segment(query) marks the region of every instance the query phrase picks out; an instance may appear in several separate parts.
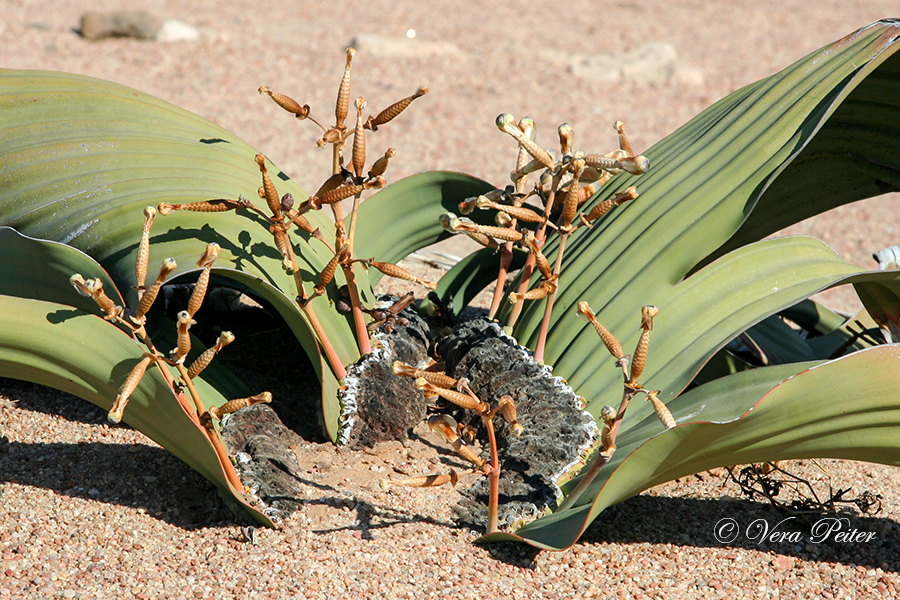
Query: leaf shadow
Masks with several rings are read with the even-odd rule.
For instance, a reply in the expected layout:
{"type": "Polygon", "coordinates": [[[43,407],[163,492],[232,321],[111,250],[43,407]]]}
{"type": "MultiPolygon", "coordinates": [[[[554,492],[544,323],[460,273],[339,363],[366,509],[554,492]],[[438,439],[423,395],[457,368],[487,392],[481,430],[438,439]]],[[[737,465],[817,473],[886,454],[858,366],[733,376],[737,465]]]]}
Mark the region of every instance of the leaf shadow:
{"type": "Polygon", "coordinates": [[[166,450],[145,444],[113,444],[90,442],[68,443],[30,443],[12,442],[0,436],[0,482],[10,482],[48,489],[59,494],[141,509],[156,518],[186,530],[234,524],[236,519],[220,499],[216,488],[166,450]]]}
{"type": "MultiPolygon", "coordinates": [[[[198,240],[204,243],[217,243],[220,247],[233,255],[235,268],[239,270],[246,270],[246,265],[251,265],[259,273],[263,274],[267,282],[274,287],[279,288],[274,279],[270,276],[266,267],[258,261],[257,256],[266,256],[280,261],[281,257],[274,248],[262,243],[253,243],[251,234],[246,230],[241,231],[237,237],[237,243],[219,233],[209,225],[204,225],[200,228],[188,228],[180,226],[176,226],[163,233],[151,237],[151,245],[183,240],[198,240]]],[[[257,215],[251,215],[251,219],[257,219],[257,215]]]]}
{"type": "Polygon", "coordinates": [[[48,322],[55,325],[60,324],[70,319],[83,315],[84,311],[72,308],[74,309],[61,309],[48,313],[46,318],[48,322]]]}
{"type": "Polygon", "coordinates": [[[14,399],[14,405],[20,409],[56,416],[65,421],[93,424],[100,424],[107,423],[106,412],[101,408],[91,403],[42,385],[22,380],[0,377],[0,389],[3,395],[14,399]]]}
{"type": "Polygon", "coordinates": [[[829,515],[824,513],[785,520],[787,516],[770,505],[742,499],[704,499],[645,495],[633,497],[607,509],[588,528],[577,544],[617,543],[624,544],[645,543],[706,548],[739,548],[794,557],[809,561],[861,565],[869,569],[879,567],[886,571],[900,572],[900,525],[894,519],[867,515],[849,514],[829,515]],[[812,528],[821,518],[848,517],[842,531],[874,532],[872,541],[853,543],[835,540],[836,534],[816,538],[812,528]],[[729,542],[717,540],[716,533],[728,524],[726,520],[733,520],[735,538],[729,542]],[[798,532],[793,540],[773,534],[779,532],[787,534],[798,532]],[[769,535],[762,535],[764,523],[769,535]]]}

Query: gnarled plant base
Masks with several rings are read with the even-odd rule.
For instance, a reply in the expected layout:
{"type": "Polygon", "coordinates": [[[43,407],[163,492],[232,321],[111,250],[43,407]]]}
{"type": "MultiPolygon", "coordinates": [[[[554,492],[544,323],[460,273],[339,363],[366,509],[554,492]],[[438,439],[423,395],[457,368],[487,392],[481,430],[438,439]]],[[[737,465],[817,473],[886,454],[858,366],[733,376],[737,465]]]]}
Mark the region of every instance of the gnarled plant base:
{"type": "MultiPolygon", "coordinates": [[[[493,404],[502,395],[511,395],[518,407],[519,421],[525,429],[520,439],[508,435],[506,424],[498,420],[501,469],[499,522],[507,525],[537,517],[558,502],[558,480],[574,465],[595,440],[598,431],[591,416],[580,408],[580,400],[560,378],[551,375],[549,368],[533,361],[529,353],[493,323],[481,318],[460,324],[436,345],[450,375],[467,378],[476,394],[493,404]]],[[[349,370],[357,378],[344,394],[351,390],[356,408],[348,437],[351,449],[361,449],[389,439],[404,440],[425,415],[426,401],[410,378],[395,376],[389,370],[394,359],[416,363],[415,357],[424,357],[429,342],[438,332],[429,330],[425,321],[410,311],[403,311],[410,324],[397,326],[389,333],[382,330],[374,336],[383,347],[349,370]]],[[[242,481],[262,510],[274,517],[286,517],[308,498],[303,489],[308,483],[290,448],[305,441],[283,425],[271,407],[259,404],[236,412],[223,422],[222,434],[236,460],[236,467],[242,481]]],[[[488,478],[480,477],[463,493],[463,499],[455,508],[461,523],[480,529],[486,520],[488,478]]],[[[485,459],[489,456],[481,421],[473,417],[470,422],[476,429],[485,459]]]]}

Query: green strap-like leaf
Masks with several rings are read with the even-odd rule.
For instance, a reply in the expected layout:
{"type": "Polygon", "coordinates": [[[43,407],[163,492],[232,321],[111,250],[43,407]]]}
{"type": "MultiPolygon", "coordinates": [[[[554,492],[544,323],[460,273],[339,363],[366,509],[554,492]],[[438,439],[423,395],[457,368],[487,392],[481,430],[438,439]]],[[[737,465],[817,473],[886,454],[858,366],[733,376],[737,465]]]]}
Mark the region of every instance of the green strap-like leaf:
{"type": "MultiPolygon", "coordinates": [[[[713,278],[707,268],[678,284],[693,267],[726,241],[740,227],[755,202],[777,178],[794,176],[784,168],[793,160],[803,159],[803,150],[843,100],[853,99],[856,86],[877,72],[897,47],[898,23],[886,22],[867,27],[837,47],[826,47],[771,77],[736,92],[707,110],[645,153],[651,160],[651,171],[639,178],[620,174],[605,186],[595,203],[634,183],[641,197],[615,210],[590,231],[578,232],[567,247],[544,359],[597,409],[618,397],[621,382],[615,368],[604,366],[608,355],[590,327],[576,318],[576,302],[588,300],[601,322],[617,336],[629,352],[638,339],[641,306],[652,303],[660,308],[644,377],[647,384],[663,389],[664,394],[676,395],[717,347],[758,321],[805,298],[805,290],[831,284],[811,273],[797,256],[772,257],[763,263],[741,249],[720,259],[713,278]],[[782,271],[780,266],[794,261],[795,271],[782,271]]],[[[543,311],[543,303],[528,303],[514,331],[521,344],[534,345],[543,311]]],[[[807,194],[801,202],[831,209],[827,201],[816,202],[807,194]]],[[[817,177],[824,181],[835,174],[824,168],[817,177]]],[[[835,276],[850,275],[850,271],[836,265],[835,276]]],[[[550,241],[544,253],[553,256],[555,241],[550,241]]],[[[884,164],[891,164],[893,153],[884,154],[884,164]]]]}
{"type": "MultiPolygon", "coordinates": [[[[0,295],[0,375],[48,385],[87,400],[106,410],[110,409],[125,379],[143,354],[141,348],[122,330],[99,317],[63,304],[0,295]]],[[[200,428],[191,421],[158,371],[151,366],[131,397],[124,414],[124,421],[167,449],[217,486],[222,493],[235,500],[249,517],[262,524],[273,526],[270,519],[246,503],[241,490],[235,490],[230,486],[214,449],[200,428]]],[[[220,405],[227,401],[210,385],[198,378],[194,382],[207,406],[220,405]]]]}
{"type": "Polygon", "coordinates": [[[867,461],[900,466],[900,386],[897,382],[897,366],[900,362],[900,345],[875,347],[804,371],[782,383],[777,383],[792,366],[758,369],[711,382],[683,395],[670,405],[680,426],[651,438],[631,452],[624,445],[615,452],[627,455],[608,478],[598,478],[584,496],[586,504],[542,518],[520,529],[516,535],[502,534],[482,538],[486,541],[524,541],[535,546],[560,550],[573,544],[588,525],[606,507],[666,481],[721,466],[788,459],[825,457],[867,461]],[[742,406],[753,406],[741,415],[742,406]]]}
{"type": "MultiPolygon", "coordinates": [[[[697,397],[698,390],[672,401],[715,350],[744,329],[808,296],[821,287],[853,282],[866,305],[890,318],[900,308],[897,273],[858,273],[821,243],[799,239],[751,243],[761,231],[756,222],[778,229],[800,214],[804,217],[894,187],[900,164],[896,151],[881,149],[896,142],[895,124],[900,97],[893,93],[898,22],[890,21],[876,23],[802,60],[774,76],[747,87],[722,100],[646,153],[653,163],[649,174],[637,179],[623,174],[612,180],[595,200],[602,200],[634,182],[642,195],[598,224],[592,232],[575,237],[567,250],[545,357],[589,401],[588,409],[596,415],[603,404],[617,404],[621,394],[621,374],[607,364],[608,355],[592,330],[575,319],[576,302],[587,299],[603,323],[622,340],[627,352],[637,343],[640,306],[651,303],[659,307],[642,384],[659,390],[671,406],[697,397]],[[820,160],[825,145],[848,156],[836,170],[834,160],[820,160]],[[870,115],[852,105],[877,96],[883,105],[870,115]],[[825,143],[812,143],[842,105],[848,106],[825,132],[825,143]],[[853,144],[836,144],[836,132],[851,127],[853,144]],[[838,178],[833,196],[821,184],[838,178]],[[733,246],[723,244],[747,222],[733,246]],[[862,148],[862,160],[853,160],[856,147],[862,148]],[[699,264],[707,266],[680,281],[699,264]],[[759,201],[771,189],[773,200],[759,201]],[[746,218],[756,209],[755,222],[746,218]]],[[[580,501],[595,504],[541,519],[520,531],[532,544],[559,547],[569,545],[604,507],[679,471],[685,474],[705,460],[728,464],[756,460],[746,455],[767,446],[730,433],[716,446],[705,429],[697,445],[684,441],[681,427],[647,442],[641,449],[676,440],[660,454],[679,466],[664,474],[608,465],[580,501]],[[626,493],[604,491],[594,500],[605,480],[631,486],[626,493]]],[[[892,444],[882,435],[878,447],[858,453],[853,437],[823,434],[819,446],[799,437],[775,448],[765,460],[789,456],[840,456],[896,463],[896,429],[892,444]]],[[[620,436],[623,444],[646,440],[654,418],[648,404],[630,406],[620,436]]],[[[822,424],[818,418],[806,425],[810,410],[795,403],[782,413],[768,415],[773,433],[789,422],[788,436],[822,424]]],[[[731,394],[713,399],[736,408],[748,409],[754,396],[734,389],[753,375],[740,373],[711,382],[731,394]]],[[[536,302],[526,308],[515,330],[521,342],[534,343],[544,307],[536,302]]],[[[811,376],[798,396],[828,388],[830,398],[835,386],[811,376]]],[[[892,350],[872,349],[855,355],[871,361],[892,350]]],[[[767,427],[756,408],[748,421],[760,428],[767,427]]],[[[635,451],[636,464],[647,465],[656,458],[635,451]]],[[[850,386],[839,399],[858,399],[858,387],[850,386]]],[[[821,367],[809,373],[833,373],[835,369],[821,367]]],[[[881,413],[873,413],[870,423],[880,423],[881,413]]],[[[879,377],[887,385],[889,367],[879,377]]],[[[838,362],[844,370],[855,370],[845,362],[838,362]]],[[[554,242],[544,252],[553,254],[554,242]]]]}
{"type": "MultiPolygon", "coordinates": [[[[11,225],[28,236],[59,241],[79,248],[100,262],[120,289],[127,291],[125,301],[134,302],[134,259],[142,225],[144,206],[244,196],[255,200],[261,178],[254,157],[258,151],[225,130],[193,114],[146,94],[109,82],[73,75],[35,71],[0,70],[0,225],[11,225]]],[[[222,214],[177,212],[157,218],[151,234],[151,273],[163,258],[174,257],[180,266],[174,275],[192,270],[207,242],[217,242],[222,250],[216,263],[218,273],[250,286],[278,308],[311,358],[323,382],[323,403],[330,436],[339,425],[335,416],[340,414],[335,376],[323,372],[318,346],[305,317],[294,305],[294,280],[284,273],[267,224],[256,214],[241,210],[222,214]]],[[[455,210],[460,199],[483,192],[493,187],[477,179],[454,173],[424,173],[389,186],[362,204],[356,245],[357,255],[394,263],[413,250],[447,236],[436,217],[444,210],[455,210]]],[[[344,366],[358,359],[357,344],[347,318],[333,309],[337,285],[331,285],[327,296],[311,302],[317,317],[344,366]]],[[[322,243],[291,233],[305,282],[314,282],[331,255],[322,243]]],[[[283,173],[270,165],[270,173],[280,193],[290,192],[298,203],[307,196],[283,173]]],[[[305,215],[328,236],[334,227],[323,213],[314,211],[305,215]]],[[[372,301],[367,273],[356,268],[358,284],[366,302],[372,301]]]]}
{"type": "MultiPolygon", "coordinates": [[[[374,257],[381,262],[396,262],[417,250],[451,237],[440,225],[439,216],[444,212],[460,213],[457,204],[467,197],[476,196],[495,188],[486,182],[468,175],[453,172],[436,171],[415,175],[394,183],[362,203],[359,210],[359,226],[356,236],[355,248],[360,257],[374,257]]],[[[477,222],[489,223],[491,216],[487,211],[475,211],[470,217],[477,222]]],[[[373,282],[381,275],[372,275],[373,282]]]]}
{"type": "MultiPolygon", "coordinates": [[[[646,368],[641,381],[645,386],[661,390],[660,397],[667,401],[681,392],[705,361],[728,341],[769,314],[773,314],[829,286],[863,280],[880,281],[895,288],[898,276],[896,272],[858,272],[858,268],[843,261],[825,244],[813,238],[798,236],[757,242],[729,254],[663,294],[650,296],[645,303],[656,305],[660,311],[654,322],[646,368]]],[[[567,380],[588,400],[587,410],[596,415],[604,404],[616,404],[621,396],[622,385],[621,374],[613,365],[613,360],[599,342],[593,328],[579,320],[574,320],[567,336],[556,334],[567,320],[563,317],[551,328],[548,348],[566,346],[567,350],[555,366],[556,372],[568,374],[567,380]]],[[[640,313],[639,304],[617,323],[604,323],[614,334],[623,330],[630,333],[619,338],[627,352],[635,347],[639,336],[640,313]]],[[[629,413],[625,427],[651,410],[647,405],[629,413]]]]}
{"type": "MultiPolygon", "coordinates": [[[[453,315],[457,315],[483,290],[497,281],[501,256],[499,251],[484,248],[467,256],[447,271],[441,278],[435,291],[444,306],[452,306],[453,315]]],[[[514,248],[508,272],[514,272],[523,267],[527,255],[524,251],[514,248]]]]}
{"type": "Polygon", "coordinates": [[[850,44],[856,45],[860,36],[876,40],[857,72],[850,72],[848,86],[836,88],[833,107],[826,107],[830,112],[810,140],[755,202],[747,219],[729,241],[713,255],[719,256],[743,244],[760,239],[783,228],[830,209],[862,199],[900,190],[900,148],[895,141],[900,138],[900,57],[889,47],[897,38],[897,21],[889,21],[861,30],[807,57],[807,63],[816,63],[821,56],[841,52],[850,44]]]}
{"type": "Polygon", "coordinates": [[[124,303],[116,286],[103,268],[93,259],[79,250],[61,243],[39,240],[25,236],[10,227],[0,227],[0,256],[4,257],[4,266],[0,273],[0,294],[66,304],[94,314],[99,311],[93,299],[79,295],[69,280],[72,275],[78,273],[86,279],[99,278],[107,295],[120,306],[124,303]]]}
{"type": "MultiPolygon", "coordinates": [[[[63,242],[84,251],[103,265],[130,305],[134,305],[134,261],[143,221],[143,208],[164,202],[185,203],[220,198],[235,200],[242,194],[262,205],[256,191],[262,181],[254,157],[258,151],[209,121],[141,92],[109,82],[73,75],[35,71],[0,70],[0,225],[14,226],[26,235],[63,242]]],[[[294,304],[294,280],[284,272],[266,222],[253,212],[242,210],[220,214],[180,212],[158,217],[151,232],[150,278],[163,258],[174,257],[180,266],[172,276],[191,271],[209,241],[221,246],[216,272],[249,285],[277,307],[311,357],[323,381],[333,382],[323,387],[323,402],[329,415],[340,414],[335,376],[323,374],[317,343],[304,316],[294,304]]],[[[347,318],[329,304],[337,297],[333,284],[328,296],[316,299],[311,304],[344,366],[358,359],[358,348],[347,318]]],[[[330,255],[324,244],[293,232],[289,235],[296,249],[304,282],[314,282],[330,255]]],[[[307,195],[273,165],[268,169],[280,193],[290,192],[298,203],[307,195]]],[[[306,217],[326,234],[334,228],[322,212],[311,212],[306,217]]],[[[358,284],[364,293],[369,289],[365,273],[358,269],[358,284]]]]}
{"type": "MultiPolygon", "coordinates": [[[[9,266],[0,273],[0,375],[31,381],[63,390],[109,410],[130,371],[145,352],[123,329],[97,316],[101,312],[93,300],[80,296],[69,282],[69,275],[79,271],[85,278],[99,277],[104,283],[104,289],[111,298],[121,301],[119,293],[100,265],[79,250],[60,243],[30,238],[4,226],[0,231],[0,252],[9,266]]],[[[246,506],[242,491],[231,487],[215,452],[205,433],[189,416],[176,399],[169,385],[156,368],[151,366],[130,399],[123,420],[173,453],[212,482],[255,520],[271,526],[269,518],[246,506]]],[[[237,395],[224,396],[222,391],[233,392],[239,387],[214,363],[193,381],[206,407],[220,406],[237,395]]]]}
{"type": "MultiPolygon", "coordinates": [[[[891,318],[897,310],[898,286],[894,273],[860,275],[820,245],[802,240],[753,244],[724,255],[727,240],[734,235],[735,247],[755,238],[758,223],[776,223],[834,206],[825,192],[808,191],[853,164],[855,174],[835,188],[838,204],[896,186],[897,152],[879,150],[897,140],[891,128],[881,128],[880,119],[894,119],[897,22],[884,21],[864,29],[773,76],[730,95],[647,152],[654,166],[640,181],[623,174],[611,180],[596,202],[636,182],[642,196],[573,238],[566,256],[545,358],[587,398],[592,412],[620,395],[620,374],[605,365],[605,352],[594,334],[575,320],[574,305],[588,299],[600,318],[630,348],[637,341],[639,306],[653,302],[662,309],[651,339],[650,361],[641,382],[663,389],[665,399],[677,394],[715,350],[739,332],[812,293],[842,281],[856,284],[863,299],[891,318]],[[833,158],[846,150],[838,134],[849,126],[862,159],[833,158]],[[810,206],[798,212],[779,206],[796,198],[810,206]],[[705,262],[710,264],[682,282],[684,276],[705,262]]],[[[28,234],[73,244],[98,258],[121,289],[129,288],[144,205],[253,195],[260,182],[251,148],[200,118],[124,87],[80,77],[0,70],[0,224],[16,225],[28,234]]],[[[261,218],[241,210],[236,214],[210,216],[175,213],[153,234],[152,261],[175,255],[184,270],[202,251],[197,242],[217,241],[224,248],[218,265],[239,269],[286,308],[292,283],[283,272],[261,218]]],[[[362,204],[357,251],[393,261],[443,235],[435,214],[491,186],[455,174],[428,174],[385,193],[384,200],[362,204]],[[392,195],[403,199],[396,212],[385,209],[392,195]]],[[[317,299],[320,317],[343,361],[355,359],[355,346],[344,316],[325,309],[326,299],[317,299]]],[[[630,409],[621,440],[645,441],[650,408],[641,404],[630,409]]],[[[313,277],[328,258],[316,242],[297,241],[306,280],[313,277]]],[[[522,343],[534,343],[543,307],[533,302],[521,316],[516,333],[522,343]]],[[[576,536],[597,511],[579,520],[560,513],[549,518],[576,536]]],[[[276,179],[280,190],[304,197],[291,182],[276,179]]],[[[637,472],[631,487],[643,485],[646,473],[637,472]]],[[[328,226],[319,215],[311,215],[315,225],[328,226]]],[[[294,329],[302,336],[307,327],[301,320],[294,329]]],[[[552,256],[555,241],[544,249],[552,256]]]]}
{"type": "MultiPolygon", "coordinates": [[[[185,203],[220,198],[236,200],[241,194],[261,204],[256,192],[261,182],[254,148],[205,119],[146,94],[109,82],[68,74],[0,69],[0,225],[10,225],[29,236],[63,242],[82,250],[101,263],[129,301],[133,303],[134,261],[143,221],[142,209],[164,202],[185,203]]],[[[217,242],[222,249],[215,266],[239,270],[257,278],[293,298],[293,280],[281,269],[281,257],[274,246],[267,224],[257,214],[241,210],[219,214],[180,212],[157,217],[151,235],[150,276],[164,258],[174,257],[180,266],[172,276],[191,270],[209,242],[217,242]]],[[[345,317],[329,309],[327,297],[313,301],[340,357],[347,365],[359,356],[345,317]]],[[[330,256],[323,243],[292,233],[304,281],[313,281],[330,256]]],[[[272,164],[268,166],[279,193],[290,192],[298,203],[307,195],[272,164]]],[[[334,229],[324,214],[316,212],[307,215],[311,222],[326,232],[334,229]]],[[[306,348],[314,346],[310,332],[300,334],[306,348]]]]}

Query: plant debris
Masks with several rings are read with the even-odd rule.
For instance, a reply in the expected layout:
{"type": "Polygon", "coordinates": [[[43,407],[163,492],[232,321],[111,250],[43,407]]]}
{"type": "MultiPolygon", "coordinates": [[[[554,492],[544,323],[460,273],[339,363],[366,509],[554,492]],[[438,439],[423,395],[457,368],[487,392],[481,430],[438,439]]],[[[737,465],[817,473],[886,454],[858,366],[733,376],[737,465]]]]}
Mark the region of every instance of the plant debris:
{"type": "Polygon", "coordinates": [[[735,474],[736,467],[727,468],[727,479],[737,484],[745,496],[752,500],[766,500],[781,512],[792,516],[819,515],[826,513],[837,513],[854,504],[861,514],[877,515],[882,509],[882,496],[867,490],[855,498],[847,497],[853,487],[833,489],[829,482],[827,494],[822,500],[811,482],[782,468],[779,463],[768,462],[748,465],[735,474]]]}

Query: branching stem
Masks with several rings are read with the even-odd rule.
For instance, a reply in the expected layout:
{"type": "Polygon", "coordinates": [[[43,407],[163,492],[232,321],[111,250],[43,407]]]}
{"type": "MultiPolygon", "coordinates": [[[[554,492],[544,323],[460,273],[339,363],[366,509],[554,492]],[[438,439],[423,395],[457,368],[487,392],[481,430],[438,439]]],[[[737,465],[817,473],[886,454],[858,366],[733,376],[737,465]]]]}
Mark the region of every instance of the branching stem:
{"type": "MultiPolygon", "coordinates": [[[[352,315],[358,343],[360,354],[364,355],[371,352],[371,345],[357,286],[352,265],[342,267],[346,279],[352,311],[352,315]]],[[[333,143],[333,174],[342,173],[342,154],[343,140],[333,143]]],[[[359,195],[357,195],[354,200],[350,229],[348,236],[350,247],[351,258],[356,223],[359,195]]],[[[331,205],[336,223],[344,220],[343,206],[339,201],[331,205]]],[[[342,368],[346,375],[346,370],[342,368]]]]}
{"type": "MultiPolygon", "coordinates": [[[[535,234],[535,238],[539,246],[542,245],[546,238],[546,233],[547,223],[554,204],[558,186],[562,176],[561,172],[553,176],[549,193],[546,201],[544,214],[546,221],[537,230],[535,234]]],[[[530,279],[534,271],[535,263],[535,257],[533,253],[529,253],[521,272],[519,284],[518,293],[523,293],[527,291],[530,279]]],[[[513,307],[507,322],[507,328],[512,329],[519,317],[524,306],[524,301],[520,300],[513,307]]]]}
{"type": "MultiPolygon", "coordinates": [[[[539,330],[539,334],[534,354],[534,360],[542,363],[544,360],[544,354],[551,316],[555,298],[559,290],[558,286],[546,297],[545,310],[539,330]]],[[[559,282],[558,278],[560,274],[563,255],[569,234],[563,232],[560,237],[553,273],[557,278],[557,285],[559,282]]]]}
{"type": "MultiPolygon", "coordinates": [[[[234,491],[243,496],[243,485],[234,468],[228,453],[220,437],[215,432],[211,432],[201,424],[199,416],[206,412],[202,401],[183,364],[177,364],[176,366],[194,404],[194,411],[185,408],[187,413],[206,435],[216,454],[221,467],[234,491]]],[[[183,395],[175,389],[173,377],[158,360],[157,366],[171,386],[174,393],[184,408],[184,404],[179,397],[183,395]]]]}
{"type": "MultiPolygon", "coordinates": [[[[505,298],[504,289],[509,267],[512,261],[513,251],[513,242],[506,242],[501,250],[501,256],[500,263],[496,285],[491,305],[488,316],[489,319],[493,319],[498,311],[503,299],[505,298]]],[[[516,220],[514,218],[510,227],[515,227],[516,220]]]]}
{"type": "Polygon", "coordinates": [[[315,336],[322,348],[322,349],[338,380],[342,379],[347,375],[347,371],[330,342],[316,315],[311,303],[300,306],[314,332],[315,336]]]}
{"type": "Polygon", "coordinates": [[[500,471],[497,442],[495,430],[493,424],[493,417],[496,412],[496,409],[483,416],[484,423],[487,430],[490,448],[490,461],[491,469],[488,474],[489,486],[489,497],[487,531],[488,535],[499,531],[498,520],[499,494],[499,485],[500,471]]]}
{"type": "Polygon", "coordinates": [[[203,415],[206,411],[204,405],[191,379],[188,374],[187,368],[185,368],[183,363],[178,363],[175,365],[179,373],[183,382],[186,387],[193,402],[197,415],[203,415]]]}
{"type": "Polygon", "coordinates": [[[566,510],[572,508],[579,498],[591,484],[601,470],[610,460],[614,454],[616,438],[627,407],[632,398],[639,392],[626,386],[610,435],[611,447],[607,449],[599,448],[596,458],[574,489],[565,498],[558,510],[566,510]]]}

